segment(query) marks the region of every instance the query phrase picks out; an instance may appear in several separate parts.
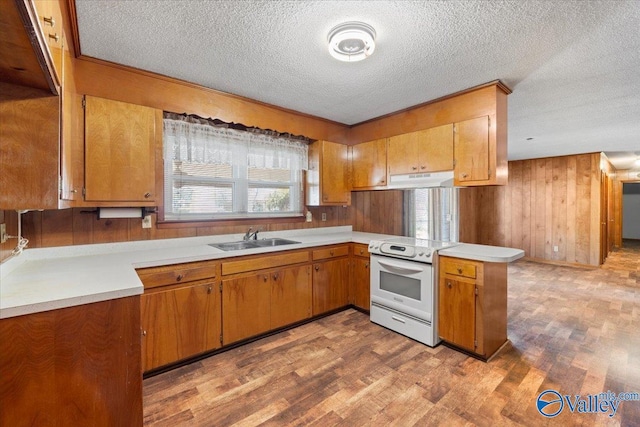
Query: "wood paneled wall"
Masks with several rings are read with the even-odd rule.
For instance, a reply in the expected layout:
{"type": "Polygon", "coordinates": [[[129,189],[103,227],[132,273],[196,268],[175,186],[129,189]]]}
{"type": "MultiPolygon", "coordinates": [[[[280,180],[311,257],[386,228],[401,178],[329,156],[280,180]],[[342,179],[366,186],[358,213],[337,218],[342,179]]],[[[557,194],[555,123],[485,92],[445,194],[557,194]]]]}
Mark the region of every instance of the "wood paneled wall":
{"type": "MultiPolygon", "coordinates": [[[[107,219],[97,220],[96,215],[89,209],[73,208],[75,209],[34,211],[23,214],[23,235],[29,239],[29,248],[35,248],[147,240],[226,234],[244,233],[250,225],[217,225],[180,228],[157,228],[155,224],[156,217],[152,214],[153,227],[149,229],[141,229],[141,219],[107,219]]],[[[355,231],[402,235],[403,195],[402,190],[354,192],[351,206],[323,207],[310,207],[313,217],[313,222],[297,222],[254,225],[254,229],[261,228],[265,231],[273,231],[310,228],[352,225],[355,231]],[[321,221],[322,213],[327,213],[327,221],[321,221]]],[[[10,234],[16,234],[17,214],[13,211],[0,211],[4,219],[10,223],[10,234]]],[[[2,245],[2,260],[6,259],[17,242],[13,239],[2,245]]]]}
{"type": "Polygon", "coordinates": [[[516,161],[509,162],[509,182],[507,186],[497,187],[481,187],[462,190],[460,205],[461,240],[466,242],[509,247],[523,249],[527,258],[576,264],[599,265],[600,223],[600,153],[516,161]]]}
{"type": "Polygon", "coordinates": [[[404,200],[403,196],[404,192],[400,190],[384,190],[382,191],[370,191],[352,192],[352,203],[350,210],[352,214],[351,219],[351,223],[354,231],[380,233],[394,235],[403,235],[403,218],[404,200]]]}

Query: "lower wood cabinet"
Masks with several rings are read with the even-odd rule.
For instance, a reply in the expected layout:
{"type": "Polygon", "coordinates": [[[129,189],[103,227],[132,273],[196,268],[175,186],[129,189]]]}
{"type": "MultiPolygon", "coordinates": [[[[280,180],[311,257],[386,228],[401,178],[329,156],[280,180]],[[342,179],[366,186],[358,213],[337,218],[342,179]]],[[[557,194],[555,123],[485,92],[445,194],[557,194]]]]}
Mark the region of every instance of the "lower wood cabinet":
{"type": "Polygon", "coordinates": [[[485,360],[490,357],[507,341],[507,268],[506,263],[483,262],[449,257],[439,257],[439,265],[438,328],[441,339],[460,348],[476,354],[485,360]]]}
{"type": "Polygon", "coordinates": [[[249,274],[222,280],[222,293],[223,345],[225,345],[258,335],[271,330],[311,317],[311,288],[310,265],[301,265],[249,274]]]}
{"type": "Polygon", "coordinates": [[[0,426],[142,426],[142,383],[140,349],[140,296],[128,297],[8,318],[0,320],[0,426]]]}
{"type": "Polygon", "coordinates": [[[349,287],[349,303],[364,310],[370,310],[370,259],[367,245],[361,244],[353,244],[352,248],[351,275],[349,287]]]}
{"type": "Polygon", "coordinates": [[[220,315],[220,292],[219,285],[213,281],[205,280],[178,286],[160,287],[144,293],[141,298],[141,311],[143,342],[143,370],[146,371],[197,355],[220,347],[221,322],[220,315]]]}
{"type": "Polygon", "coordinates": [[[307,265],[298,267],[290,268],[279,271],[272,275],[273,279],[271,285],[271,305],[270,326],[272,330],[311,317],[312,311],[311,307],[312,301],[311,270],[311,266],[307,265]]]}
{"type": "Polygon", "coordinates": [[[313,286],[313,315],[321,314],[345,306],[349,304],[349,245],[341,245],[322,248],[313,251],[313,276],[312,280],[313,286]]]}
{"type": "Polygon", "coordinates": [[[204,261],[140,269],[136,271],[145,288],[141,301],[142,360],[144,372],[219,348],[221,344],[221,311],[220,262],[204,261]]]}
{"type": "Polygon", "coordinates": [[[267,331],[270,327],[270,311],[271,280],[270,273],[266,272],[233,279],[222,280],[222,307],[223,329],[223,346],[267,331]]]}

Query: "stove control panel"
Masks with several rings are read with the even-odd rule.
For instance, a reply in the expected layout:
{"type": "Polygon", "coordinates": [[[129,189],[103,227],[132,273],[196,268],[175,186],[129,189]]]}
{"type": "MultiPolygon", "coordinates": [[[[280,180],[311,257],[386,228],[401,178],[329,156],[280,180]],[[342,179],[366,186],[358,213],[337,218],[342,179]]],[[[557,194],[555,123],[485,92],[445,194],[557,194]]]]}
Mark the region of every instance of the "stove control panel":
{"type": "Polygon", "coordinates": [[[392,241],[374,241],[376,240],[370,242],[369,247],[369,253],[408,259],[419,262],[427,263],[431,263],[433,258],[434,252],[432,249],[419,247],[402,243],[396,243],[392,241]]]}

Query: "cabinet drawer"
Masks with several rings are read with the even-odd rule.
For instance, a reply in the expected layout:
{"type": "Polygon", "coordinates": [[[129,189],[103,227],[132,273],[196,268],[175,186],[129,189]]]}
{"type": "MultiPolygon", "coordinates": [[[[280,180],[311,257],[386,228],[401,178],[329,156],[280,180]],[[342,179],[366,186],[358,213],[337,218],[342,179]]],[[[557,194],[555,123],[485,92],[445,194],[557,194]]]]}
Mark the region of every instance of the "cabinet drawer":
{"type": "Polygon", "coordinates": [[[353,243],[353,254],[356,256],[364,257],[368,258],[370,255],[368,249],[368,245],[364,244],[359,244],[355,243],[354,245],[353,243]]]}
{"type": "Polygon", "coordinates": [[[442,257],[440,260],[440,266],[443,273],[457,276],[461,276],[471,278],[476,278],[477,272],[477,265],[471,262],[449,258],[442,257]]]}
{"type": "Polygon", "coordinates": [[[314,261],[318,260],[334,258],[349,255],[349,249],[348,245],[343,245],[341,246],[335,246],[319,249],[313,251],[313,259],[314,261]]]}
{"type": "Polygon", "coordinates": [[[237,274],[238,273],[253,272],[259,270],[270,268],[275,268],[309,261],[309,251],[304,251],[288,252],[267,256],[250,257],[237,260],[225,262],[222,265],[222,271],[223,275],[237,274]]]}
{"type": "Polygon", "coordinates": [[[143,283],[145,289],[161,286],[204,279],[214,279],[220,275],[220,263],[204,262],[190,263],[140,269],[137,270],[138,275],[143,283]]]}

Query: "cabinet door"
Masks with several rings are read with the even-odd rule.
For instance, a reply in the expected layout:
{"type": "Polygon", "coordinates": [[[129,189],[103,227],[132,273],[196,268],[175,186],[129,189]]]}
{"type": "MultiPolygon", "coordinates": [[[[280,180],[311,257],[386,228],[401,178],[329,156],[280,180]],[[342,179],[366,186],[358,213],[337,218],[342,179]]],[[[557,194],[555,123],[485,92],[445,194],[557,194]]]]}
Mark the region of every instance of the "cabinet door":
{"type": "Polygon", "coordinates": [[[475,299],[475,283],[458,280],[445,276],[440,278],[439,287],[439,313],[438,318],[439,322],[438,327],[440,337],[444,340],[469,350],[474,351],[476,346],[474,345],[476,328],[475,315],[476,308],[475,299]]]}
{"type": "Polygon", "coordinates": [[[87,96],[85,102],[85,201],[107,201],[150,202],[155,201],[155,154],[156,132],[161,132],[156,126],[156,109],[110,100],[87,96]]]}
{"type": "Polygon", "coordinates": [[[412,132],[410,133],[390,137],[388,143],[387,160],[390,175],[418,173],[419,169],[418,148],[419,142],[419,138],[422,132],[412,132]]]}
{"type": "Polygon", "coordinates": [[[352,148],[352,185],[353,189],[360,189],[387,185],[387,156],[386,152],[387,140],[384,138],[355,145],[352,148]]]}
{"type": "Polygon", "coordinates": [[[348,147],[345,145],[323,141],[321,165],[322,165],[320,190],[322,197],[322,204],[350,204],[351,198],[349,176],[348,147]]]}
{"type": "Polygon", "coordinates": [[[348,304],[348,288],[347,284],[349,279],[349,259],[346,258],[332,260],[315,263],[313,269],[313,315],[317,315],[328,311],[342,307],[348,304]]]}
{"type": "Polygon", "coordinates": [[[50,52],[52,61],[58,82],[62,82],[61,78],[62,72],[63,31],[63,26],[62,13],[58,1],[46,0],[35,0],[34,2],[38,16],[39,23],[42,30],[46,42],[50,52]]]}
{"type": "Polygon", "coordinates": [[[285,269],[271,273],[271,304],[270,329],[274,329],[311,317],[312,292],[311,285],[311,266],[299,266],[285,269]]]}
{"type": "Polygon", "coordinates": [[[0,132],[1,136],[0,149],[0,209],[10,210],[21,209],[58,209],[59,132],[60,105],[58,97],[51,96],[43,97],[41,91],[21,86],[11,85],[0,82],[0,132]]]}
{"type": "Polygon", "coordinates": [[[370,270],[369,266],[370,262],[369,259],[356,257],[352,263],[352,279],[349,288],[352,294],[350,298],[351,303],[360,308],[366,310],[370,310],[370,270]]]}
{"type": "Polygon", "coordinates": [[[455,124],[454,143],[455,169],[454,168],[455,181],[462,183],[470,181],[481,181],[489,179],[489,116],[481,117],[461,122],[455,124]]]}
{"type": "Polygon", "coordinates": [[[454,148],[453,124],[444,125],[420,131],[418,150],[419,163],[419,172],[428,172],[449,171],[453,170],[454,148]]]}
{"type": "Polygon", "coordinates": [[[190,357],[219,347],[220,341],[221,324],[219,291],[212,282],[199,283],[180,288],[153,292],[143,294],[141,298],[141,315],[144,338],[143,353],[143,367],[145,371],[190,357]]]}
{"type": "Polygon", "coordinates": [[[223,280],[222,303],[223,341],[224,345],[257,335],[270,330],[270,306],[271,280],[269,272],[239,278],[223,280]]]}

